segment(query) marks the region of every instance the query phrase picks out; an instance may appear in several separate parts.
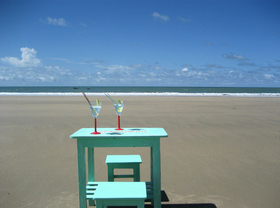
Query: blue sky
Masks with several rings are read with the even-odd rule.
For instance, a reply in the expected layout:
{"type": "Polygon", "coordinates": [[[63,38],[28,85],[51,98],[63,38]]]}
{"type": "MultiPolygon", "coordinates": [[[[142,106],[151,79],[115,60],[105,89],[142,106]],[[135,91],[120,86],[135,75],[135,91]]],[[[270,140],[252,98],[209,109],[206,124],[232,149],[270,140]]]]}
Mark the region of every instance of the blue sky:
{"type": "Polygon", "coordinates": [[[1,0],[0,5],[0,86],[73,86],[81,85],[104,86],[225,86],[280,87],[280,1],[258,0],[169,0],[148,0],[139,0],[69,1],[65,0],[57,1],[30,1],[1,0]]]}

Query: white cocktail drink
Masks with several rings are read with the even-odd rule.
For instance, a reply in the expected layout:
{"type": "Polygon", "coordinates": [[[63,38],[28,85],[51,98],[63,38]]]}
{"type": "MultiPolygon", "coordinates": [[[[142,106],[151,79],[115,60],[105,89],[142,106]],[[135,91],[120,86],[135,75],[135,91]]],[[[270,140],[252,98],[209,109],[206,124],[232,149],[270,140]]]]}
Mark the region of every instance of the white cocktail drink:
{"type": "Polygon", "coordinates": [[[94,118],[98,118],[97,117],[99,114],[101,108],[101,103],[99,103],[100,105],[96,105],[96,103],[92,104],[91,103],[90,108],[94,118]]]}
{"type": "Polygon", "coordinates": [[[100,134],[100,132],[97,132],[97,118],[101,109],[101,107],[102,103],[98,101],[95,103],[90,103],[90,109],[92,113],[95,120],[95,131],[90,134],[100,134]]]}

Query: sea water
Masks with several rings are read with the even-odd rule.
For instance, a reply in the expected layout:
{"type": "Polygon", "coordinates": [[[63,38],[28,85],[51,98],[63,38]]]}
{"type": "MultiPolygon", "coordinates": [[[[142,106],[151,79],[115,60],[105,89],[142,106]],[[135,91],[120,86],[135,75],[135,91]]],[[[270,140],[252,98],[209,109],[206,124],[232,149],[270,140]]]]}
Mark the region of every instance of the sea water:
{"type": "Polygon", "coordinates": [[[249,87],[131,87],[114,87],[110,86],[106,87],[86,86],[59,86],[53,87],[0,87],[0,96],[82,96],[81,92],[85,92],[87,95],[94,96],[103,96],[105,92],[115,96],[221,96],[244,97],[280,97],[280,88],[271,88],[249,87]]]}

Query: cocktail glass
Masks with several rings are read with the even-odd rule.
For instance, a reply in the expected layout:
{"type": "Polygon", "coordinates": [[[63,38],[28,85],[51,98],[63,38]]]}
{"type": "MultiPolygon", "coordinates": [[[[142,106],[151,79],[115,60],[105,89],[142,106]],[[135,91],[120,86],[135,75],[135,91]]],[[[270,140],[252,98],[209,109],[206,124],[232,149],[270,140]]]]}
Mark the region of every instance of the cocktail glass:
{"type": "Polygon", "coordinates": [[[97,132],[97,118],[101,109],[101,107],[102,103],[100,102],[97,103],[99,104],[95,103],[90,103],[90,109],[92,113],[95,120],[95,131],[90,134],[102,134],[99,132],[97,132]]]}
{"type": "Polygon", "coordinates": [[[124,102],[123,101],[119,101],[122,103],[114,103],[114,105],[116,112],[118,116],[118,128],[114,130],[123,130],[120,126],[120,117],[124,106],[124,102]]]}

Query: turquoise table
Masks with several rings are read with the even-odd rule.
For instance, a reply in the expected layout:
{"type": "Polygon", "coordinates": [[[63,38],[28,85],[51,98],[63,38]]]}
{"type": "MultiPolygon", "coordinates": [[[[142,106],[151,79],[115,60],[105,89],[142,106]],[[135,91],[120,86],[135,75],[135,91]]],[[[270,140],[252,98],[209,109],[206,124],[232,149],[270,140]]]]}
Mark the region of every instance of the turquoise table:
{"type": "Polygon", "coordinates": [[[94,169],[94,148],[97,147],[150,147],[151,173],[151,181],[146,183],[148,192],[148,198],[150,198],[155,208],[161,208],[161,183],[160,150],[160,138],[169,136],[168,135],[163,128],[124,128],[124,130],[114,130],[114,128],[99,128],[98,130],[102,134],[91,134],[94,130],[94,128],[82,128],[70,136],[70,138],[77,139],[78,170],[79,188],[79,202],[80,208],[87,208],[86,189],[87,182],[86,179],[86,171],[88,172],[88,182],[95,182],[94,169]],[[85,157],[86,146],[88,151],[88,170],[86,170],[86,156],[85,157]]]}

